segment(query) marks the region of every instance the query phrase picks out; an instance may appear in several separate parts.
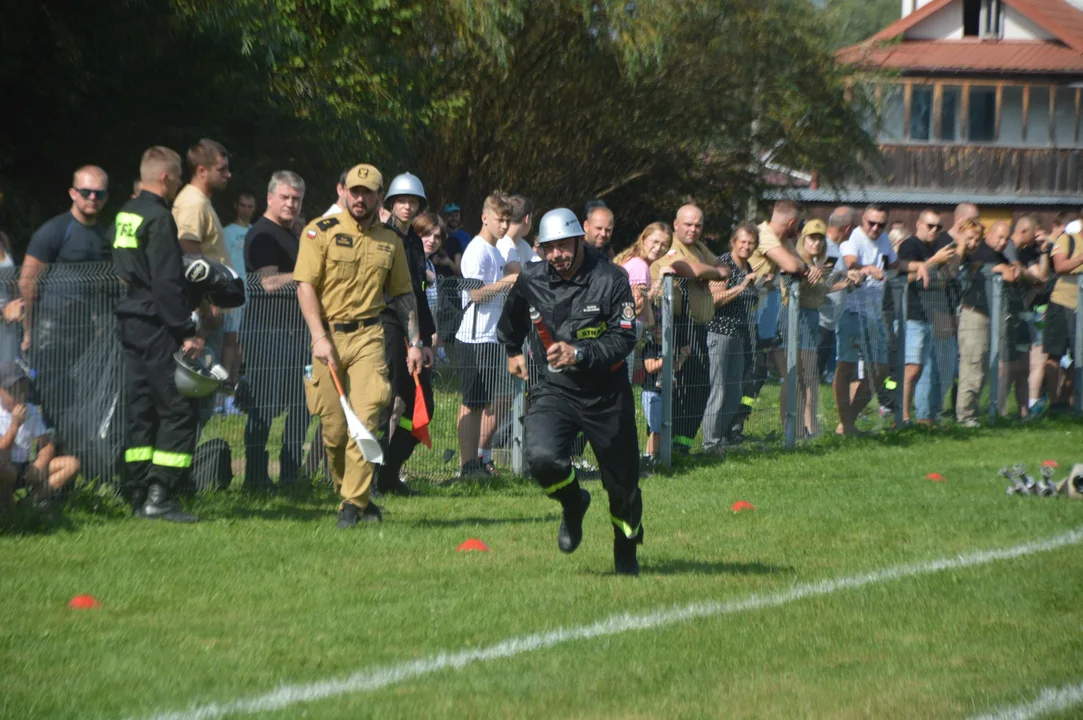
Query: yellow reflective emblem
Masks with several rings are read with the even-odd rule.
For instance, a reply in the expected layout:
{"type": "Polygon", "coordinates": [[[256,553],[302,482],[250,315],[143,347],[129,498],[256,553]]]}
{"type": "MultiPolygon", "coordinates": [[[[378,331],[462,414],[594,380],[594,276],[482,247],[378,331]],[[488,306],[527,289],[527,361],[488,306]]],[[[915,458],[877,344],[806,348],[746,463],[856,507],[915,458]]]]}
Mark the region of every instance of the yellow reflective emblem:
{"type": "Polygon", "coordinates": [[[119,248],[134,249],[138,247],[138,243],[136,233],[138,229],[143,221],[144,217],[131,213],[121,212],[116,215],[114,248],[119,248]]]}
{"type": "Polygon", "coordinates": [[[576,333],[577,339],[583,340],[584,339],[595,339],[601,336],[607,328],[606,323],[603,322],[601,325],[581,329],[576,333]]]}

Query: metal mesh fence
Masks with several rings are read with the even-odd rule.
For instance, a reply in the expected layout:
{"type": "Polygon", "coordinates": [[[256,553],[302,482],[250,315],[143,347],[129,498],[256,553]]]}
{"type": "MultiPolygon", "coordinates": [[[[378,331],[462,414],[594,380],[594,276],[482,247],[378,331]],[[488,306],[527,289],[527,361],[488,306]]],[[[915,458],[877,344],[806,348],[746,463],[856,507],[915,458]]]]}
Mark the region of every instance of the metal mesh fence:
{"type": "MultiPolygon", "coordinates": [[[[859,431],[882,431],[904,421],[979,423],[999,415],[1026,416],[1039,398],[1080,413],[1083,373],[1071,359],[1083,356],[1083,315],[1041,297],[1037,288],[1005,281],[987,271],[937,272],[928,287],[901,276],[870,287],[847,287],[841,273],[830,274],[818,287],[789,280],[754,287],[754,301],[736,305],[724,324],[712,322],[715,308],[695,307],[695,302],[714,304],[710,286],[668,276],[658,288],[628,367],[635,389],[642,447],[667,464],[673,452],[778,446],[841,429],[840,397],[848,403],[850,426],[859,431]]],[[[0,325],[0,361],[23,361],[32,376],[33,395],[62,452],[79,457],[84,477],[115,479],[124,446],[123,372],[112,309],[124,290],[108,264],[51,266],[38,280],[29,314],[29,347],[21,353],[22,327],[17,320],[0,325]]],[[[251,276],[239,332],[241,389],[233,403],[216,397],[213,413],[201,429],[200,442],[222,437],[231,448],[235,481],[250,487],[284,484],[318,474],[324,460],[318,421],[309,416],[303,389],[304,367],[313,361],[293,282],[251,276]]],[[[478,283],[458,278],[440,278],[429,294],[437,325],[433,379],[435,406],[430,426],[433,449],[419,446],[404,467],[404,477],[443,481],[456,477],[463,462],[462,418],[471,409],[481,415],[478,443],[501,472],[522,473],[522,417],[529,401],[529,387],[506,372],[506,355],[488,332],[504,302],[501,294],[477,304],[470,298],[478,283]]],[[[4,305],[21,296],[16,269],[1,269],[0,300],[4,305]]],[[[574,458],[588,478],[596,460],[584,442],[574,458]]],[[[1063,278],[1080,296],[1083,277],[1063,278]]],[[[530,358],[535,377],[540,358],[530,358]]]]}

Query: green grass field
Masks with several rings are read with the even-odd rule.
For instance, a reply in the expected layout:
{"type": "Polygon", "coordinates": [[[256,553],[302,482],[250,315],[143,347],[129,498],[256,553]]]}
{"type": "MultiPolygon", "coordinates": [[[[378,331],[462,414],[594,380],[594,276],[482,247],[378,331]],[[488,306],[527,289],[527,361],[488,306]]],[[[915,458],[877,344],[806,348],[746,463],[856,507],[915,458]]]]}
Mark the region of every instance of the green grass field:
{"type": "MultiPolygon", "coordinates": [[[[1083,458],[1083,425],[1061,419],[1017,428],[971,432],[910,430],[877,438],[825,439],[797,451],[738,455],[719,465],[701,461],[644,480],[646,542],[638,580],[612,576],[611,531],[599,482],[585,483],[597,500],[586,521],[586,539],[576,555],[564,556],[554,547],[559,509],[529,483],[505,477],[484,484],[420,485],[422,498],[385,500],[385,523],[344,532],[334,528],[334,500],[320,487],[292,498],[223,493],[194,501],[205,521],[190,527],[127,519],[114,499],[88,492],[77,497],[62,524],[47,531],[22,530],[0,537],[0,668],[0,718],[136,718],[263,695],[283,685],[371,677],[376,689],[348,691],[278,709],[246,708],[272,718],[436,717],[441,718],[962,717],[1029,700],[1042,688],[1083,682],[1083,557],[1077,544],[1013,559],[896,579],[676,623],[571,641],[432,672],[389,683],[385,668],[535,633],[586,625],[620,613],[646,614],[692,603],[777,595],[823,580],[1055,537],[1083,526],[1083,501],[1005,496],[999,466],[1055,459],[1062,469],[1083,458]],[[71,611],[67,601],[81,592],[96,596],[100,609],[71,611]],[[456,553],[456,545],[473,536],[490,545],[487,553],[456,553]],[[737,499],[754,503],[755,511],[730,512],[737,499]],[[942,473],[945,483],[924,479],[929,472],[942,473]]],[[[1053,717],[1079,717],[1081,705],[1053,717]]]]}

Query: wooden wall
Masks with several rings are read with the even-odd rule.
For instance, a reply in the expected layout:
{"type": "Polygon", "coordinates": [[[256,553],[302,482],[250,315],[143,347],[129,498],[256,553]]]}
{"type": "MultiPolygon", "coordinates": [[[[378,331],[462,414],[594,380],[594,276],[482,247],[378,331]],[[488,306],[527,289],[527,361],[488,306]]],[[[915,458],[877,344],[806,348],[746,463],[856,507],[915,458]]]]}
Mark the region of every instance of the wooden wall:
{"type": "Polygon", "coordinates": [[[979,192],[1006,192],[1010,193],[1083,195],[1083,149],[1055,148],[1015,148],[956,145],[882,145],[885,184],[890,187],[923,189],[968,190],[979,192]]]}

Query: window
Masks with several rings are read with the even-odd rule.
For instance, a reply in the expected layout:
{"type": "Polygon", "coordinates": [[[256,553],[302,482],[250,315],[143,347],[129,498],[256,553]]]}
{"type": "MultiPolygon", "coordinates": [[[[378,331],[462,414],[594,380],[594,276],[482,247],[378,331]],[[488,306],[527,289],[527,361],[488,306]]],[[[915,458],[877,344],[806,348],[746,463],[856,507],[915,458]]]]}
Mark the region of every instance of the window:
{"type": "Polygon", "coordinates": [[[996,110],[996,89],[991,87],[972,87],[970,91],[967,123],[968,131],[968,140],[972,143],[986,143],[994,141],[996,110]]]}
{"type": "Polygon", "coordinates": [[[969,37],[976,37],[980,35],[981,8],[982,0],[963,0],[963,22],[964,36],[969,37]]]}
{"type": "Polygon", "coordinates": [[[1060,147],[1075,146],[1075,103],[1076,89],[1069,87],[1057,87],[1056,92],[1055,121],[1055,145],[1060,147]]]}
{"type": "Polygon", "coordinates": [[[1030,86],[1029,111],[1026,126],[1026,136],[1024,144],[1028,146],[1047,146],[1050,142],[1050,116],[1049,112],[1050,88],[1043,86],[1030,86]]]}
{"type": "Polygon", "coordinates": [[[933,88],[929,86],[913,85],[909,127],[909,139],[920,141],[929,141],[931,134],[931,127],[933,96],[933,88]]]}
{"type": "Polygon", "coordinates": [[[961,86],[942,86],[941,119],[939,140],[945,142],[956,142],[959,138],[959,109],[961,105],[961,86]]]}
{"type": "Polygon", "coordinates": [[[1004,86],[1001,110],[1001,124],[998,144],[1010,146],[1022,146],[1022,102],[1023,88],[1019,86],[1004,86]]]}
{"type": "Polygon", "coordinates": [[[882,86],[881,105],[880,115],[881,119],[880,136],[881,141],[888,142],[899,142],[904,139],[903,94],[903,86],[891,84],[882,86]]]}

